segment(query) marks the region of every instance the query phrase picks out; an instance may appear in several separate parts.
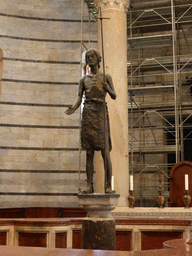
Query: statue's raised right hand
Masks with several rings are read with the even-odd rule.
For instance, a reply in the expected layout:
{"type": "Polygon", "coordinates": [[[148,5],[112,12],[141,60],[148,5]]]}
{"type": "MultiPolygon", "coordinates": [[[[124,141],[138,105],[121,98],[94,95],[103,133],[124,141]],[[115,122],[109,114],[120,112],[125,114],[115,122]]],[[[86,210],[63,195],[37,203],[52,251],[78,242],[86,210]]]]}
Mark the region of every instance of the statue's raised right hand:
{"type": "Polygon", "coordinates": [[[69,107],[65,112],[65,114],[70,115],[74,113],[76,111],[71,107],[69,107]]]}

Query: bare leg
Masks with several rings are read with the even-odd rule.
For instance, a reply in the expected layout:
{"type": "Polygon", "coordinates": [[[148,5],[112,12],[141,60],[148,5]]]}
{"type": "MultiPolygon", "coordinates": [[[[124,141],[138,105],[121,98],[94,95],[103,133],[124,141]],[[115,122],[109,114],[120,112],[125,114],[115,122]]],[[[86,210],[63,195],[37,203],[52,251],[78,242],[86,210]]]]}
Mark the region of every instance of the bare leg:
{"type": "Polygon", "coordinates": [[[105,174],[105,193],[113,193],[112,189],[111,188],[111,182],[112,170],[112,166],[111,162],[110,155],[108,148],[108,146],[105,151],[105,149],[101,151],[104,162],[105,174]]]}
{"type": "Polygon", "coordinates": [[[93,184],[93,179],[94,167],[93,162],[94,154],[94,150],[92,146],[91,148],[87,149],[86,154],[86,167],[87,179],[88,189],[82,192],[85,193],[94,193],[93,184]]]}

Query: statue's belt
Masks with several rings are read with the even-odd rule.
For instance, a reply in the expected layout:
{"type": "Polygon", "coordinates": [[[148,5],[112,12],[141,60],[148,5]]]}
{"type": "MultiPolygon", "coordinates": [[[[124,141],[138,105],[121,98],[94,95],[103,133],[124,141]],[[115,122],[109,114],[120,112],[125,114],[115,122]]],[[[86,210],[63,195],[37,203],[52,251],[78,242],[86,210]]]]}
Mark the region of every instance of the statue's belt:
{"type": "Polygon", "coordinates": [[[88,100],[90,99],[85,100],[85,103],[105,103],[105,101],[101,99],[93,98],[92,99],[88,100]]]}

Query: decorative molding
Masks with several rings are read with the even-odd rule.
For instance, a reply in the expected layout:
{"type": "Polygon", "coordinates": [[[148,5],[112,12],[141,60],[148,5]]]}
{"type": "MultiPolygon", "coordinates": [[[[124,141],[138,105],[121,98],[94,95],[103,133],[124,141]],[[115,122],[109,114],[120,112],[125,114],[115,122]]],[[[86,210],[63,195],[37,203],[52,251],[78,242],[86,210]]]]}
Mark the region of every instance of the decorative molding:
{"type": "MultiPolygon", "coordinates": [[[[59,22],[76,23],[81,23],[81,19],[61,19],[49,18],[37,17],[27,16],[17,15],[2,13],[0,13],[0,16],[6,17],[17,18],[22,19],[33,20],[55,22],[59,22]]],[[[91,22],[95,22],[92,20],[86,19],[88,20],[83,20],[83,22],[87,23],[91,22]]]]}
{"type": "Polygon", "coordinates": [[[122,209],[117,207],[116,209],[112,211],[113,217],[117,218],[115,219],[122,218],[120,219],[129,218],[155,218],[159,219],[160,218],[171,219],[175,218],[179,219],[183,219],[192,218],[192,208],[187,209],[180,207],[181,208],[177,207],[163,208],[162,209],[156,208],[136,208],[130,209],[132,208],[122,209]]]}
{"type": "Polygon", "coordinates": [[[75,64],[79,65],[81,64],[80,61],[56,61],[42,60],[26,59],[17,58],[13,58],[3,57],[3,60],[10,61],[28,62],[37,63],[55,64],[64,64],[68,65],[70,64],[75,65],[75,64]]]}
{"type": "Polygon", "coordinates": [[[150,226],[154,225],[163,226],[167,225],[168,226],[190,226],[191,224],[191,220],[189,219],[183,219],[171,218],[173,219],[165,218],[166,219],[160,218],[140,218],[130,218],[122,219],[118,218],[120,219],[116,219],[116,225],[137,225],[142,226],[146,225],[150,226]]]}
{"type": "Polygon", "coordinates": [[[5,38],[19,40],[24,40],[31,41],[44,42],[61,43],[81,43],[79,44],[84,43],[84,44],[87,43],[97,43],[97,40],[82,40],[84,41],[78,40],[65,40],[55,39],[51,39],[35,38],[22,37],[16,36],[4,35],[0,35],[0,38],[5,38]]]}
{"type": "Polygon", "coordinates": [[[130,1],[131,0],[94,0],[95,5],[98,11],[99,7],[100,8],[103,10],[101,11],[111,9],[126,12],[127,8],[129,7],[130,1]]]}
{"type": "Polygon", "coordinates": [[[47,81],[31,80],[22,80],[14,79],[2,78],[2,81],[5,82],[23,83],[36,84],[44,84],[59,85],[78,85],[78,82],[67,82],[51,81],[47,81]]]}
{"type": "Polygon", "coordinates": [[[40,147],[25,147],[9,146],[0,146],[0,149],[9,150],[30,150],[45,151],[79,151],[79,148],[56,148],[40,147]]]}

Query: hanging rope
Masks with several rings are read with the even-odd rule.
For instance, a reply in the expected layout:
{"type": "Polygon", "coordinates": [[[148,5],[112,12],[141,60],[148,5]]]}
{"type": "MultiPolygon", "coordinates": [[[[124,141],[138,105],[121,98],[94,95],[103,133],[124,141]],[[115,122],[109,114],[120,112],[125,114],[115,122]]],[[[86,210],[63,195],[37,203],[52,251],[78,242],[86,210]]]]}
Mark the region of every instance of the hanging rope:
{"type": "MultiPolygon", "coordinates": [[[[81,121],[82,109],[80,106],[79,126],[79,169],[78,174],[79,172],[78,183],[78,188],[80,194],[81,192],[81,152],[82,154],[81,145],[81,121]]],[[[81,0],[81,49],[80,54],[81,52],[80,61],[81,59],[80,66],[80,78],[82,75],[83,64],[82,61],[83,45],[83,14],[84,0],[81,0]]]]}

